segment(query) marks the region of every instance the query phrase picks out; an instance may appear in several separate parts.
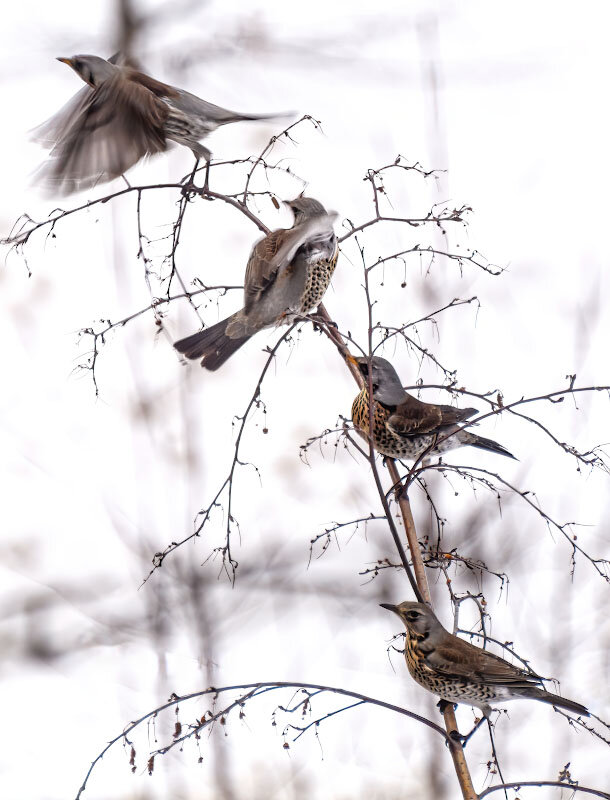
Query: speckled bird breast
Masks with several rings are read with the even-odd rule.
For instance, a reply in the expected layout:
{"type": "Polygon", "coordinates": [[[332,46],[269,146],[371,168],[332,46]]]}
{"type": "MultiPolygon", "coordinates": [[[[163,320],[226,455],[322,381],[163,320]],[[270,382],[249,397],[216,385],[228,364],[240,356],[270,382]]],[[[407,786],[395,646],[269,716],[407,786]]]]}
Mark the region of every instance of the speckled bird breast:
{"type": "Polygon", "coordinates": [[[475,705],[495,701],[497,693],[492,686],[469,680],[465,677],[455,677],[439,674],[425,662],[425,655],[419,647],[417,639],[412,635],[407,635],[405,645],[405,659],[409,672],[414,680],[430,692],[450,702],[462,702],[475,705]]]}
{"type": "Polygon", "coordinates": [[[299,313],[304,314],[308,314],[320,304],[328,287],[337,263],[339,250],[336,246],[334,252],[330,259],[319,259],[309,263],[307,271],[305,285],[299,305],[299,313]]]}
{"type": "MultiPolygon", "coordinates": [[[[393,411],[385,407],[375,400],[373,406],[373,429],[372,438],[374,447],[379,453],[394,458],[416,459],[429,448],[437,438],[436,434],[426,435],[400,436],[389,429],[386,423],[393,411]]],[[[354,400],[352,408],[352,420],[355,426],[364,438],[368,441],[369,427],[369,412],[368,391],[365,386],[354,400]]],[[[431,451],[430,455],[434,455],[435,451],[431,451]]]]}

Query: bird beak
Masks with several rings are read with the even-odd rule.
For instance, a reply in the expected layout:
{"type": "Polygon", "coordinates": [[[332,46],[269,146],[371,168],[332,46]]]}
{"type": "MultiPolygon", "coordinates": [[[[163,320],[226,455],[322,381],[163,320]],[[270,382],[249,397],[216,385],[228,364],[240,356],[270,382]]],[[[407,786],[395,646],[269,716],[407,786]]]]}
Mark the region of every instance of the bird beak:
{"type": "Polygon", "coordinates": [[[73,64],[72,59],[63,57],[57,57],[56,61],[57,60],[68,65],[68,66],[73,67],[73,64]]]}
{"type": "Polygon", "coordinates": [[[398,608],[395,605],[383,603],[379,606],[387,610],[389,610],[397,614],[399,614],[398,608]]]}

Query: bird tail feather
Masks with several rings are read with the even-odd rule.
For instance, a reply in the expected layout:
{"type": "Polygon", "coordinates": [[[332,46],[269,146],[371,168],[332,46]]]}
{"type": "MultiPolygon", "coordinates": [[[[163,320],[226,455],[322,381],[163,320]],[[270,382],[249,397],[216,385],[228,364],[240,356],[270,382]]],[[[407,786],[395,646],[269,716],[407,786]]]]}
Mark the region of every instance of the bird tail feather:
{"type": "Polygon", "coordinates": [[[236,113],[231,117],[229,119],[223,120],[223,124],[232,122],[243,121],[272,120],[278,120],[291,118],[295,116],[295,112],[289,111],[291,112],[280,112],[256,114],[248,114],[236,113]]]}
{"type": "Polygon", "coordinates": [[[584,716],[590,716],[588,709],[583,705],[542,689],[535,689],[529,691],[526,696],[554,705],[584,716]]]}
{"type": "Polygon", "coordinates": [[[188,358],[193,360],[201,358],[201,365],[209,370],[214,371],[224,364],[250,337],[250,335],[232,338],[226,335],[227,326],[234,318],[230,317],[203,330],[175,342],[174,347],[188,358]]]}
{"type": "Polygon", "coordinates": [[[469,442],[470,445],[476,448],[493,452],[503,455],[515,460],[518,460],[513,454],[501,445],[493,440],[484,437],[472,435],[474,436],[474,441],[469,442]]]}

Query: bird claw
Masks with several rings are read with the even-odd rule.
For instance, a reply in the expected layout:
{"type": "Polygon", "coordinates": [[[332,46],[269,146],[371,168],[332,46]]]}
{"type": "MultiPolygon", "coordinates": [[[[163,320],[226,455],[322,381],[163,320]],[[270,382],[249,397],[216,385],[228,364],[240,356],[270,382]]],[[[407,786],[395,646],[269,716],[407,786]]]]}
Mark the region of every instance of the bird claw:
{"type": "MultiPolygon", "coordinates": [[[[192,195],[196,195],[206,197],[209,189],[209,168],[210,166],[209,159],[206,158],[206,162],[203,187],[197,186],[194,181],[199,168],[199,159],[198,157],[191,173],[183,178],[181,182],[182,188],[182,195],[188,198],[192,195]]],[[[210,158],[212,154],[206,151],[209,154],[210,158]]],[[[208,197],[207,199],[213,199],[208,197]]]]}
{"type": "MultiPolygon", "coordinates": [[[[467,734],[462,734],[456,729],[452,730],[448,732],[449,738],[454,742],[461,744],[462,748],[465,748],[470,739],[482,724],[486,721],[487,717],[483,716],[481,718],[477,719],[471,731],[467,734]]],[[[441,698],[437,704],[441,714],[444,714],[445,709],[451,705],[455,709],[457,706],[441,698]]]]}
{"type": "Polygon", "coordinates": [[[195,184],[190,178],[187,183],[182,183],[181,194],[188,199],[192,196],[201,192],[201,190],[195,184]]]}

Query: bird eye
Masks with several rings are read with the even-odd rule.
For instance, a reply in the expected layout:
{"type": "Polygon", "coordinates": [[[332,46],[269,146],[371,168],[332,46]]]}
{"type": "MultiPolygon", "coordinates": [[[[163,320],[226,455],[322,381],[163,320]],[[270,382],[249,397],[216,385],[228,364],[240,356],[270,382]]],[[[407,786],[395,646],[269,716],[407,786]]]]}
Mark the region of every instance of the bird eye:
{"type": "Polygon", "coordinates": [[[419,612],[413,610],[406,612],[406,617],[409,621],[413,622],[417,620],[419,616],[419,612]]]}
{"type": "Polygon", "coordinates": [[[376,383],[374,383],[373,382],[372,387],[373,392],[376,392],[379,387],[380,386],[376,383]]]}

